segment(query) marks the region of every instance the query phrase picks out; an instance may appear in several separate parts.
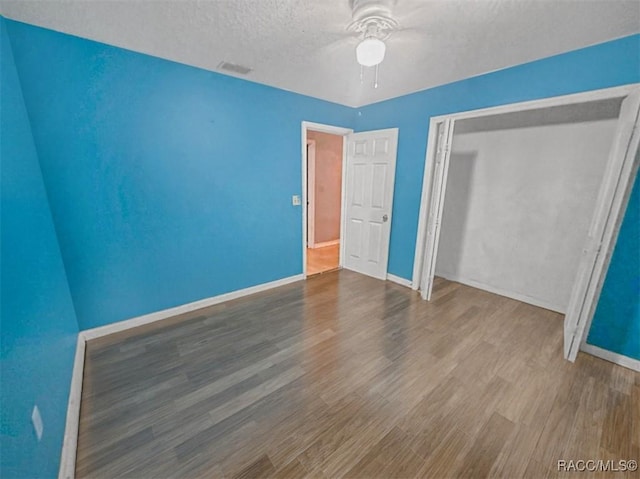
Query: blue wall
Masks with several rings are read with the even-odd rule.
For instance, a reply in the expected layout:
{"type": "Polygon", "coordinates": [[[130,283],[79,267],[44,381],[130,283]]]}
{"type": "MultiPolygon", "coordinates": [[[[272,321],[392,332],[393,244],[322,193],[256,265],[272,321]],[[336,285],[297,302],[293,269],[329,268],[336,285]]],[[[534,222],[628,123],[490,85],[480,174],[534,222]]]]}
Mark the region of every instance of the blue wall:
{"type": "Polygon", "coordinates": [[[301,273],[302,269],[302,208],[291,205],[291,195],[301,194],[300,130],[302,119],[341,126],[353,124],[353,109],[9,20],[8,27],[31,121],[80,327],[86,329],[301,273]]]}
{"type": "MultiPolygon", "coordinates": [[[[356,118],[356,131],[399,127],[399,140],[389,265],[389,273],[411,280],[412,274],[429,120],[433,116],[616,86],[640,81],[640,34],[628,37],[423,91],[361,108],[356,118]]],[[[638,310],[638,269],[628,269],[625,265],[634,255],[637,262],[637,225],[638,201],[629,208],[623,230],[620,235],[620,253],[616,253],[604,287],[608,295],[619,289],[616,301],[629,306],[615,308],[601,305],[595,317],[589,342],[640,359],[638,352],[638,337],[630,334],[640,329],[640,314],[638,310]],[[607,338],[600,336],[605,329],[609,331],[607,338]],[[626,225],[636,222],[636,227],[626,225]]]]}
{"type": "Polygon", "coordinates": [[[1,252],[0,259],[1,288],[0,327],[2,332],[0,354],[2,379],[1,396],[1,437],[2,463],[0,475],[4,478],[56,477],[58,469],[78,327],[51,216],[28,118],[3,19],[0,17],[0,43],[1,53],[0,100],[2,111],[0,121],[1,252]],[[42,439],[38,444],[30,419],[33,405],[38,404],[45,428],[42,439]]]}
{"type": "Polygon", "coordinates": [[[640,174],[636,179],[614,251],[588,337],[587,342],[607,350],[614,351],[633,358],[640,359],[640,174]]]}

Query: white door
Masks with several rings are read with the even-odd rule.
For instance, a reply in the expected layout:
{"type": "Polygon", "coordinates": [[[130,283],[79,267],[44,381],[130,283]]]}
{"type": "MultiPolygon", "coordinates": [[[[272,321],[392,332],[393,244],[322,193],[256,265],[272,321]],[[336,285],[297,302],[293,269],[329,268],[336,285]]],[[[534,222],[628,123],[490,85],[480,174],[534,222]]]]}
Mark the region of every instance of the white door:
{"type": "Polygon", "coordinates": [[[612,251],[616,241],[620,224],[623,217],[638,166],[640,135],[639,121],[640,109],[640,93],[636,92],[630,95],[623,101],[615,135],[602,183],[599,192],[595,210],[583,251],[564,322],[564,358],[574,361],[590,325],[600,293],[612,251]]]}
{"type": "Polygon", "coordinates": [[[343,266],[348,269],[381,279],[386,279],[390,237],[391,219],[398,135],[398,128],[357,133],[347,135],[345,224],[344,229],[344,257],[343,266]]]}
{"type": "Polygon", "coordinates": [[[436,261],[446,188],[451,147],[453,138],[454,120],[447,119],[436,124],[436,143],[430,160],[435,162],[432,177],[427,180],[428,194],[431,199],[427,209],[428,221],[424,261],[422,269],[421,288],[422,299],[430,300],[435,272],[436,261]]]}

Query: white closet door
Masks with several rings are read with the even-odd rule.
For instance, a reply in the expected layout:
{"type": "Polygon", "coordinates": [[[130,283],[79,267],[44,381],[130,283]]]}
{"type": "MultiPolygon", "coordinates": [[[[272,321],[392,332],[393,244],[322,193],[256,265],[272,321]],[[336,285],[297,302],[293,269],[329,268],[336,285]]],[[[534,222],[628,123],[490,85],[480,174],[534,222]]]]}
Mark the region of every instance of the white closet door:
{"type": "Polygon", "coordinates": [[[640,140],[640,131],[638,123],[638,117],[640,113],[640,93],[636,92],[623,101],[614,140],[599,193],[587,240],[583,250],[578,271],[564,322],[564,357],[574,362],[586,331],[588,332],[601,290],[604,277],[617,236],[621,220],[627,204],[635,175],[631,174],[638,169],[638,148],[640,140]]]}
{"type": "Polygon", "coordinates": [[[344,249],[344,267],[348,269],[381,279],[386,279],[389,249],[392,208],[398,135],[398,128],[356,133],[347,136],[346,193],[344,249]]]}
{"type": "Polygon", "coordinates": [[[451,147],[453,138],[454,120],[447,119],[436,124],[437,128],[435,154],[433,159],[435,166],[429,188],[433,192],[427,212],[429,218],[428,222],[424,261],[422,269],[421,288],[422,299],[429,300],[431,295],[435,270],[440,231],[446,188],[451,147]]]}

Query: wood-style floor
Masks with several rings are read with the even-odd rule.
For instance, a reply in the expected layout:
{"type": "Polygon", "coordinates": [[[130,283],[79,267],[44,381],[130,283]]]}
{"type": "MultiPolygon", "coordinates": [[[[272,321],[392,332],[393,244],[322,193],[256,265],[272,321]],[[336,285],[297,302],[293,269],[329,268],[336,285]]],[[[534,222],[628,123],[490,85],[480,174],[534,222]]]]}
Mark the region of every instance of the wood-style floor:
{"type": "MultiPolygon", "coordinates": [[[[88,343],[87,348],[76,471],[78,477],[180,478],[185,477],[351,477],[355,478],[432,477],[554,477],[559,459],[640,459],[640,374],[580,352],[575,365],[562,360],[562,318],[559,314],[444,280],[437,280],[433,300],[426,304],[410,289],[342,270],[88,343]]],[[[638,477],[628,471],[618,477],[638,477]]]]}
{"type": "Polygon", "coordinates": [[[309,276],[337,269],[339,266],[339,244],[333,245],[317,248],[307,248],[307,275],[309,276]]]}

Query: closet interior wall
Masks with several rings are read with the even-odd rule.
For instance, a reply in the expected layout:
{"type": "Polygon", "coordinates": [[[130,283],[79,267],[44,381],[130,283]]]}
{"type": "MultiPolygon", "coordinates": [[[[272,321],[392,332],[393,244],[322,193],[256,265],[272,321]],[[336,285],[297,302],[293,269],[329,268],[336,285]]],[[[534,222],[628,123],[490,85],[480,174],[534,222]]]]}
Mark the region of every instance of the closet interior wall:
{"type": "Polygon", "coordinates": [[[436,275],[564,313],[568,303],[611,146],[621,101],[614,99],[456,121],[450,159],[436,270],[436,275]]]}

